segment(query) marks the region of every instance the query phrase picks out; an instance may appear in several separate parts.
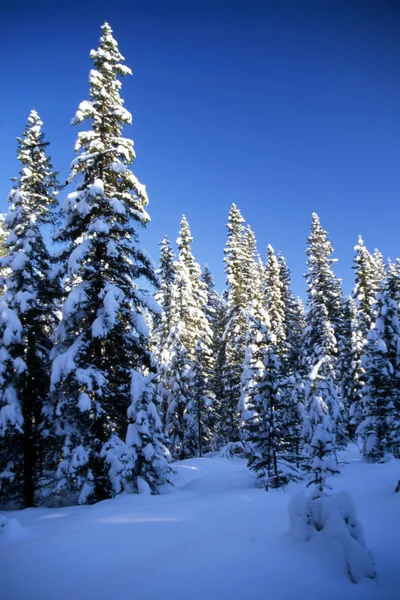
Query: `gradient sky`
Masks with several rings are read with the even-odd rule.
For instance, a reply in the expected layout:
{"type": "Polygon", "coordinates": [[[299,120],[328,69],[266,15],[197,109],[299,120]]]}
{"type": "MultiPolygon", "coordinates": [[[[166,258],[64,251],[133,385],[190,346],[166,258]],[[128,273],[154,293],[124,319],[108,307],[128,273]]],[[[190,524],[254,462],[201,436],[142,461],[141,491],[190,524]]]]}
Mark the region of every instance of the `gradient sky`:
{"type": "Polygon", "coordinates": [[[186,213],[194,238],[193,251],[200,264],[208,263],[221,290],[224,284],[223,249],[226,239],[225,225],[231,202],[235,202],[254,231],[264,259],[268,242],[285,255],[292,272],[294,293],[305,296],[305,247],[313,210],[318,213],[333,243],[338,261],[336,272],[342,278],[345,293],[353,286],[351,265],[358,234],[362,234],[369,249],[379,248],[385,256],[399,257],[400,178],[400,3],[384,1],[236,1],[98,1],[64,2],[3,0],[0,10],[1,31],[0,44],[1,91],[0,98],[0,210],[6,210],[11,176],[18,174],[15,137],[22,134],[30,108],[35,107],[42,118],[53,162],[63,182],[67,177],[78,129],[69,125],[79,103],[88,97],[89,50],[97,47],[102,23],[108,20],[134,77],[125,78],[121,94],[135,121],[124,133],[135,140],[137,158],[133,170],[149,192],[151,223],[140,239],[157,262],[159,242],[165,233],[176,240],[181,214],[186,213]]]}

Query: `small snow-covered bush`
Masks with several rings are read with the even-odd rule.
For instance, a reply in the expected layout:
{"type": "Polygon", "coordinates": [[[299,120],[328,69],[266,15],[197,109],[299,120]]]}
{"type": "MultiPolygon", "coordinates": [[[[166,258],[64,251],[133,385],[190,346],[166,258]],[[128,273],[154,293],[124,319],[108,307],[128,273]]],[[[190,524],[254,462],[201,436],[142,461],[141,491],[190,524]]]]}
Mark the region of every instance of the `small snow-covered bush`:
{"type": "Polygon", "coordinates": [[[245,447],[242,442],[228,442],[219,452],[219,456],[223,458],[231,459],[237,457],[244,458],[247,456],[245,447]]]}
{"type": "Polygon", "coordinates": [[[28,531],[20,524],[18,520],[14,518],[12,519],[8,518],[3,515],[0,515],[0,544],[11,542],[14,542],[28,538],[30,535],[28,531]]]}
{"type": "Polygon", "coordinates": [[[321,496],[314,498],[302,492],[294,496],[289,504],[290,533],[296,540],[307,542],[322,538],[326,544],[335,549],[341,558],[349,579],[354,583],[358,583],[363,577],[372,578],[376,576],[375,569],[370,554],[366,547],[362,526],[357,518],[354,504],[348,491],[344,491],[330,496],[321,496]]]}

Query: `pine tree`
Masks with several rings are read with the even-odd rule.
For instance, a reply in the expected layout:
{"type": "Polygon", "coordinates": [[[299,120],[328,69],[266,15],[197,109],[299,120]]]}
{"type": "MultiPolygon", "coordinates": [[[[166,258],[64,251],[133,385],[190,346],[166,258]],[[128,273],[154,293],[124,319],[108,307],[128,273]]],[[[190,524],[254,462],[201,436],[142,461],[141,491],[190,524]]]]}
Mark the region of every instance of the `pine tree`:
{"type": "Polygon", "coordinates": [[[211,341],[212,333],[205,312],[208,297],[207,286],[201,279],[201,270],[199,264],[196,262],[191,250],[191,244],[193,240],[187,219],[184,215],[181,221],[179,235],[177,242],[178,250],[178,259],[174,265],[176,276],[176,292],[177,318],[182,326],[182,342],[187,351],[189,360],[193,360],[195,355],[195,350],[200,336],[207,337],[211,341]]]}
{"type": "MultiPolygon", "coordinates": [[[[134,477],[135,466],[128,462],[125,441],[128,408],[131,403],[131,384],[132,370],[142,374],[152,368],[145,315],[153,306],[151,295],[139,286],[157,283],[151,262],[139,245],[138,230],[150,221],[145,208],[148,203],[145,187],[141,185],[129,168],[135,157],[132,140],[122,136],[123,126],[131,123],[132,117],[124,107],[120,94],[121,82],[117,77],[131,74],[130,69],[122,64],[123,59],[109,25],[104,23],[99,48],[90,52],[94,67],[90,74],[90,99],[81,103],[72,123],[79,124],[91,120],[91,130],[79,132],[75,149],[80,154],[73,162],[70,181],[78,180],[77,191],[70,194],[64,204],[65,222],[55,238],[65,245],[60,259],[65,267],[67,297],[63,306],[63,319],[57,333],[57,343],[52,371],[52,387],[56,405],[56,431],[60,441],[60,461],[57,471],[57,490],[63,499],[77,499],[79,503],[92,502],[115,495],[123,489],[127,478],[134,477]]],[[[136,460],[140,460],[136,449],[136,460]]]]}
{"type": "Polygon", "coordinates": [[[332,268],[337,259],[331,258],[333,247],[327,236],[327,232],[322,228],[318,215],[313,212],[311,230],[308,240],[308,248],[306,252],[308,259],[308,271],[306,278],[308,285],[308,295],[317,297],[322,295],[324,303],[326,307],[328,318],[333,327],[336,337],[341,324],[343,304],[340,281],[334,274],[332,268]],[[309,285],[312,280],[312,286],[309,285]]]}
{"type": "MultiPolygon", "coordinates": [[[[8,235],[5,224],[6,214],[0,213],[0,259],[7,254],[6,242],[8,235]]],[[[4,292],[4,285],[5,279],[7,275],[7,270],[3,267],[0,266],[0,293],[4,292]]]]}
{"type": "Polygon", "coordinates": [[[291,291],[291,281],[290,272],[285,259],[281,253],[278,253],[277,257],[279,268],[279,272],[281,291],[281,296],[283,304],[284,321],[283,322],[286,344],[287,355],[285,361],[285,368],[287,373],[294,374],[298,371],[300,365],[301,345],[301,340],[305,326],[304,309],[301,299],[295,299],[291,291]]]}
{"type": "Polygon", "coordinates": [[[283,296],[283,287],[281,277],[281,272],[278,260],[271,245],[268,245],[267,258],[265,273],[265,287],[266,307],[269,315],[271,331],[277,340],[277,350],[281,360],[287,353],[285,318],[285,306],[283,296]]]}
{"type": "Polygon", "coordinates": [[[354,438],[357,423],[360,421],[359,412],[362,405],[362,393],[364,369],[361,364],[361,355],[364,344],[360,330],[358,318],[359,314],[353,297],[349,296],[345,301],[344,306],[342,335],[339,352],[338,365],[340,396],[343,400],[343,409],[344,411],[343,420],[347,425],[347,429],[350,439],[354,438]]]}
{"type": "MultiPolygon", "coordinates": [[[[367,340],[369,332],[375,319],[375,311],[376,295],[379,290],[381,281],[384,276],[385,266],[381,264],[381,254],[375,250],[375,257],[371,255],[367,249],[361,236],[359,236],[358,243],[355,247],[354,267],[355,277],[355,285],[352,296],[354,300],[356,313],[352,325],[352,365],[350,369],[354,372],[349,374],[349,381],[351,393],[348,397],[349,407],[349,431],[353,435],[363,419],[362,391],[365,385],[365,371],[361,359],[367,340]]],[[[343,365],[345,360],[349,357],[343,357],[343,365]]]]}
{"type": "Polygon", "coordinates": [[[170,355],[169,361],[171,366],[170,371],[168,406],[166,420],[166,432],[170,441],[170,446],[172,457],[180,461],[193,455],[193,445],[190,440],[190,434],[194,426],[194,415],[189,414],[189,419],[187,410],[192,398],[191,396],[192,386],[192,363],[189,359],[187,350],[184,345],[182,339],[182,324],[179,322],[172,327],[168,344],[170,355]]]}
{"type": "Polygon", "coordinates": [[[187,435],[188,445],[190,455],[200,457],[211,448],[212,430],[215,420],[215,399],[213,395],[210,383],[211,377],[211,357],[210,350],[200,337],[196,346],[195,355],[190,375],[191,379],[190,400],[187,407],[187,414],[191,416],[188,424],[189,428],[187,435]]]}
{"type": "Polygon", "coordinates": [[[252,291],[248,279],[257,273],[254,237],[250,229],[245,230],[243,216],[233,203],[228,218],[228,240],[224,251],[227,282],[226,300],[227,318],[227,323],[224,335],[225,348],[224,383],[224,397],[221,404],[221,417],[218,432],[218,438],[222,444],[240,441],[240,414],[238,409],[241,393],[241,380],[245,355],[246,344],[245,340],[247,328],[247,312],[250,306],[252,298],[252,291]]]}
{"type": "Polygon", "coordinates": [[[308,239],[309,245],[306,252],[308,257],[308,271],[306,275],[308,298],[308,310],[302,344],[303,351],[302,366],[304,378],[305,412],[304,439],[310,453],[310,457],[314,457],[313,441],[317,431],[321,432],[321,426],[330,431],[329,446],[334,451],[345,438],[345,434],[341,420],[337,383],[337,340],[333,323],[336,320],[336,332],[341,324],[339,317],[341,310],[341,294],[338,282],[331,269],[334,259],[330,258],[333,248],[319,222],[317,215],[313,213],[311,233],[308,239]],[[329,418],[329,428],[326,422],[329,418]]]}
{"type": "Polygon", "coordinates": [[[400,434],[400,420],[399,416],[400,400],[400,337],[399,309],[400,291],[400,278],[395,268],[392,264],[382,284],[381,291],[376,295],[375,321],[368,335],[367,343],[364,350],[363,363],[365,370],[365,384],[363,390],[363,419],[358,428],[358,432],[363,440],[363,454],[365,459],[372,462],[384,461],[391,452],[399,456],[400,434]]]}
{"type": "Polygon", "coordinates": [[[258,319],[253,319],[253,327],[255,331],[252,336],[255,342],[252,352],[252,360],[249,364],[250,375],[247,386],[246,411],[244,415],[244,428],[246,432],[245,439],[249,454],[248,467],[257,473],[257,479],[267,490],[271,487],[276,488],[286,485],[289,481],[298,479],[297,469],[298,457],[296,451],[298,445],[294,437],[296,433],[292,420],[293,412],[290,398],[282,394],[281,386],[282,380],[282,363],[278,353],[278,343],[267,314],[264,314],[264,324],[258,319]]]}
{"type": "Polygon", "coordinates": [[[214,358],[214,363],[213,372],[211,378],[211,384],[214,400],[214,407],[213,416],[215,419],[215,423],[213,423],[212,450],[219,450],[226,442],[225,434],[223,424],[226,397],[225,380],[227,366],[226,363],[226,342],[225,333],[228,322],[226,300],[226,291],[218,299],[215,310],[215,317],[213,327],[213,338],[212,355],[214,358]]]}
{"type": "MultiPolygon", "coordinates": [[[[172,470],[169,464],[171,459],[170,454],[166,447],[162,424],[156,408],[157,401],[155,397],[156,391],[156,386],[153,381],[154,375],[143,373],[133,370],[131,384],[131,396],[132,402],[128,410],[128,416],[130,420],[126,440],[130,453],[129,457],[132,462],[132,473],[128,475],[134,493],[150,490],[152,494],[158,494],[160,486],[166,483],[171,483],[170,476],[172,470]]],[[[111,452],[110,460],[111,464],[115,453],[111,452]]],[[[120,461],[116,461],[116,468],[120,469],[120,461]]]]}
{"type": "Polygon", "coordinates": [[[158,376],[158,391],[160,399],[160,411],[163,428],[165,431],[168,406],[170,371],[171,366],[169,360],[170,355],[168,345],[169,336],[177,318],[174,294],[175,274],[175,270],[174,266],[175,256],[168,238],[165,236],[160,245],[161,249],[160,266],[157,272],[160,281],[160,285],[155,296],[156,301],[160,304],[162,311],[161,315],[156,317],[153,330],[153,335],[154,355],[157,362],[158,376]]]}
{"type": "Polygon", "coordinates": [[[172,329],[168,345],[168,354],[170,358],[169,380],[163,384],[170,390],[169,395],[166,422],[166,430],[171,440],[171,448],[172,456],[179,459],[191,457],[198,452],[199,442],[194,441],[193,433],[197,427],[198,417],[198,407],[193,397],[194,392],[193,379],[196,372],[197,379],[208,380],[207,369],[205,358],[209,353],[208,349],[203,355],[201,363],[195,363],[200,355],[195,351],[201,338],[201,345],[205,348],[211,348],[212,342],[212,332],[205,313],[205,308],[207,301],[207,286],[201,279],[201,270],[191,251],[191,244],[193,240],[187,220],[183,215],[177,244],[178,248],[178,259],[174,262],[175,282],[173,290],[176,313],[176,321],[172,329]]]}
{"type": "Polygon", "coordinates": [[[355,272],[355,285],[353,293],[353,297],[356,303],[360,331],[362,336],[366,339],[374,319],[374,314],[373,309],[375,302],[375,297],[380,285],[380,275],[378,275],[375,260],[368,251],[361,236],[359,236],[358,243],[355,247],[355,251],[354,264],[353,268],[355,272]]]}
{"type": "Polygon", "coordinates": [[[2,268],[6,270],[6,291],[1,299],[0,384],[0,436],[1,440],[0,463],[0,505],[9,502],[24,506],[33,506],[38,499],[38,489],[43,457],[44,443],[43,419],[48,401],[51,335],[56,323],[56,304],[59,297],[58,279],[52,277],[52,261],[43,239],[42,225],[54,223],[58,183],[50,158],[45,154],[48,145],[42,132],[42,123],[36,111],[31,110],[23,137],[18,139],[18,159],[21,165],[19,177],[14,178],[15,184],[9,196],[10,205],[5,224],[7,233],[6,250],[8,254],[1,259],[2,268]]]}
{"type": "Polygon", "coordinates": [[[386,269],[386,265],[382,253],[377,249],[375,249],[373,255],[374,267],[375,285],[378,290],[387,273],[386,269]]]}

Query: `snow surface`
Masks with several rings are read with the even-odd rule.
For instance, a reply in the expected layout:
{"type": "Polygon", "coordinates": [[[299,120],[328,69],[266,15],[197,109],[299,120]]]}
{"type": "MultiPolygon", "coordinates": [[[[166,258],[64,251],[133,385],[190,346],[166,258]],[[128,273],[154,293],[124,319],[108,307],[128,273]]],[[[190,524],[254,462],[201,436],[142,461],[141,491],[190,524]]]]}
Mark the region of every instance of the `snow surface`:
{"type": "Polygon", "coordinates": [[[378,575],[377,579],[362,579],[358,585],[350,582],[334,547],[315,545],[295,539],[289,533],[288,504],[292,497],[305,487],[305,483],[293,484],[285,491],[265,491],[254,486],[254,476],[248,471],[244,460],[208,457],[175,463],[175,487],[166,489],[162,496],[149,496],[143,488],[141,495],[126,495],[94,505],[56,509],[32,509],[2,513],[9,519],[17,519],[7,535],[7,526],[0,530],[0,575],[2,600],[87,600],[117,600],[128,597],[144,600],[225,600],[287,600],[309,598],[321,600],[394,600],[399,597],[400,577],[399,561],[400,495],[393,492],[400,473],[400,460],[382,464],[362,463],[354,445],[340,456],[349,463],[342,468],[342,474],[331,479],[335,493],[349,489],[365,534],[366,545],[372,554],[378,575]],[[24,532],[23,536],[13,534],[12,530],[24,532]]]}

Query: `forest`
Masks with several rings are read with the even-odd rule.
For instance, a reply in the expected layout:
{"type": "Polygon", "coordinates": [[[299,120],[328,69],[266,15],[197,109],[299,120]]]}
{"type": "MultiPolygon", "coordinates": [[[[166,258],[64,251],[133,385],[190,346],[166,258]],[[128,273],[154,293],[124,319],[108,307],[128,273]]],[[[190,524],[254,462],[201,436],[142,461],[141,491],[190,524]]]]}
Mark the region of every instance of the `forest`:
{"type": "Polygon", "coordinates": [[[133,120],[121,97],[122,78],[131,75],[109,25],[104,23],[98,49],[91,52],[89,99],[80,103],[73,122],[88,127],[78,133],[67,189],[59,183],[39,114],[33,109],[18,145],[19,175],[14,178],[7,212],[1,224],[0,373],[0,508],[5,509],[97,503],[125,492],[160,494],[164,485],[172,482],[176,461],[214,455],[244,458],[260,487],[269,491],[306,478],[314,500],[323,497],[330,486],[328,478],[341,470],[340,452],[352,441],[358,444],[365,462],[384,463],[392,457],[400,458],[400,260],[385,261],[378,249],[370,253],[360,236],[353,255],[354,285],[351,296],[345,296],[334,270],[333,246],[316,213],[312,214],[307,244],[306,305],[292,294],[290,270],[283,255],[269,246],[265,259],[259,255],[254,233],[234,203],[227,216],[227,238],[224,253],[226,287],[218,293],[207,264],[202,269],[191,252],[192,237],[188,221],[183,215],[175,248],[166,236],[161,242],[157,269],[141,244],[140,233],[149,223],[147,191],[130,169],[135,159],[133,140],[123,137],[123,128],[133,120]]]}

